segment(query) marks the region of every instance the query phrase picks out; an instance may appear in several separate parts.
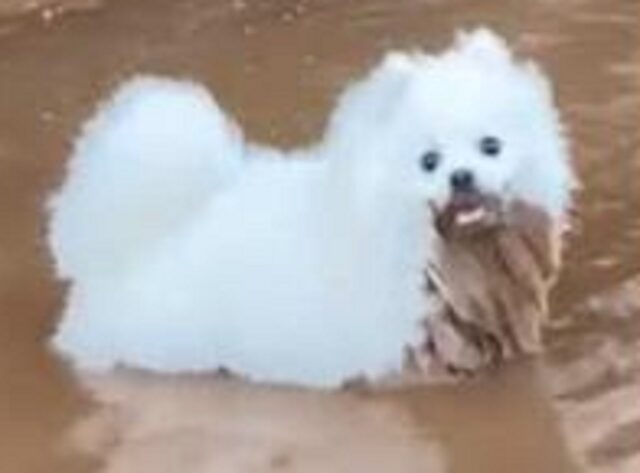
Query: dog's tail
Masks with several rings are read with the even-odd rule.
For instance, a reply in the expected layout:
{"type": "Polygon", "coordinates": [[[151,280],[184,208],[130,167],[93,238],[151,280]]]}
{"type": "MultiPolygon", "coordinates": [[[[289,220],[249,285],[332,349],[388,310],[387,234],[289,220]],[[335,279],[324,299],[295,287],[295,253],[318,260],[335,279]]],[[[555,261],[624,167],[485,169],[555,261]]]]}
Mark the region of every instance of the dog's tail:
{"type": "Polygon", "coordinates": [[[243,140],[239,129],[225,117],[209,93],[203,88],[192,83],[147,77],[134,79],[120,88],[85,126],[68,164],[67,175],[61,187],[48,202],[49,220],[48,241],[53,254],[58,275],[63,279],[80,280],[120,269],[145,255],[147,251],[188,223],[209,200],[211,196],[232,183],[242,168],[243,140]]]}

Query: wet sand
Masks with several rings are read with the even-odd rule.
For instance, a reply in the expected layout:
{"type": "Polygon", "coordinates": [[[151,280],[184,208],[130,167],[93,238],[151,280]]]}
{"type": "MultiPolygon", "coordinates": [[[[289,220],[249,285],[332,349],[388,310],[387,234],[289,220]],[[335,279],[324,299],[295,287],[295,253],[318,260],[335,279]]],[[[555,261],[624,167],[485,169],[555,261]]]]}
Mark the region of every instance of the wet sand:
{"type": "Polygon", "coordinates": [[[519,1],[477,0],[266,1],[136,0],[35,2],[32,8],[13,0],[0,0],[0,380],[0,472],[318,471],[543,472],[634,472],[640,469],[640,273],[640,187],[635,182],[640,173],[640,5],[624,0],[519,1]],[[59,181],[74,133],[111,86],[139,71],[194,78],[211,86],[220,102],[246,127],[250,138],[287,146],[307,143],[319,134],[337,92],[390,48],[438,48],[448,43],[455,28],[487,23],[503,34],[523,52],[538,59],[557,84],[558,97],[573,139],[576,162],[584,186],[564,272],[552,299],[553,323],[546,334],[547,354],[539,360],[517,362],[492,376],[455,386],[408,388],[388,393],[316,393],[282,388],[256,387],[208,378],[163,378],[127,372],[99,379],[76,379],[45,347],[60,308],[63,288],[54,284],[43,243],[43,202],[48,190],[59,181]]]}

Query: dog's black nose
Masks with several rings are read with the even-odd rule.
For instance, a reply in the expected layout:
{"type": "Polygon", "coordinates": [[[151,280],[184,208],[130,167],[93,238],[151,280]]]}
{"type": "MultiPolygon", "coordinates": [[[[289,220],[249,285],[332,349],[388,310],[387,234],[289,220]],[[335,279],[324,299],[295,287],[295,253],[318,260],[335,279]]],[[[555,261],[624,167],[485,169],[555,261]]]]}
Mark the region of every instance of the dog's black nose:
{"type": "Polygon", "coordinates": [[[475,185],[474,178],[472,172],[466,169],[458,169],[451,174],[450,181],[452,188],[456,191],[469,191],[473,189],[475,185]]]}

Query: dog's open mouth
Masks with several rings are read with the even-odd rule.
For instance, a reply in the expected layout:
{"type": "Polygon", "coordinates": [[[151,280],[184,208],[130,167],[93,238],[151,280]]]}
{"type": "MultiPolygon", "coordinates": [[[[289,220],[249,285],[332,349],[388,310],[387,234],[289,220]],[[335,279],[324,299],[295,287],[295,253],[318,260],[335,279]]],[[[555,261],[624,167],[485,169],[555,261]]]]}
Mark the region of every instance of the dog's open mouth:
{"type": "Polygon", "coordinates": [[[459,226],[471,225],[482,221],[486,216],[488,211],[485,200],[481,194],[476,192],[456,192],[453,196],[449,204],[450,210],[453,214],[454,223],[459,226]]]}
{"type": "Polygon", "coordinates": [[[478,191],[459,191],[453,193],[448,202],[440,211],[436,212],[436,224],[439,231],[445,236],[473,234],[481,230],[485,230],[492,227],[497,223],[498,219],[500,204],[497,197],[482,193],[478,191]]]}

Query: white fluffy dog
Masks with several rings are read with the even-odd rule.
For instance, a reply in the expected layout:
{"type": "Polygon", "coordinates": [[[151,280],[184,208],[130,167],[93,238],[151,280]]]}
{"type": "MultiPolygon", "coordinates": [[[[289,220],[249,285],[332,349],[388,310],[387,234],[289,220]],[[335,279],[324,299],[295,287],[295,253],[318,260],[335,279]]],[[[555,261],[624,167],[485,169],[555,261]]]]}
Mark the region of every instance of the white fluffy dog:
{"type": "MultiPolygon", "coordinates": [[[[409,364],[421,367],[423,357],[440,358],[447,365],[457,365],[456,345],[470,344],[480,351],[495,341],[492,354],[468,365],[473,369],[490,363],[502,350],[502,340],[518,338],[505,322],[469,321],[456,307],[455,287],[465,285],[462,266],[447,270],[445,241],[472,242],[496,234],[495,228],[509,228],[509,209],[520,201],[545,216],[548,236],[564,224],[573,180],[562,132],[547,82],[534,66],[514,60],[502,40],[485,29],[461,35],[453,47],[440,55],[391,53],[367,78],[349,87],[340,99],[322,139],[313,148],[287,153],[246,143],[238,127],[226,117],[206,90],[192,83],[141,77],[123,86],[85,127],[69,163],[67,179],[50,203],[49,241],[59,278],[70,282],[65,312],[52,343],[80,368],[103,369],[120,365],[167,372],[193,372],[223,368],[259,381],[329,386],[360,376],[375,378],[404,370],[409,364]]],[[[544,283],[536,297],[546,298],[544,283]]]]}

